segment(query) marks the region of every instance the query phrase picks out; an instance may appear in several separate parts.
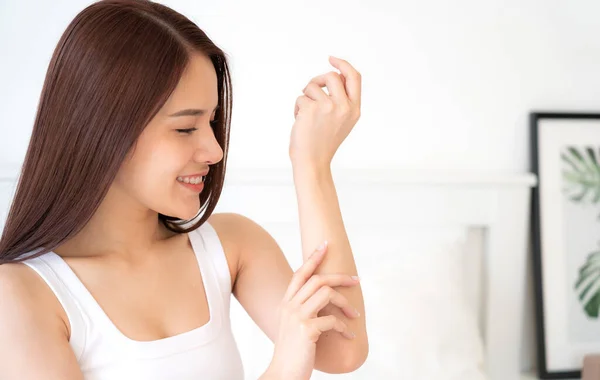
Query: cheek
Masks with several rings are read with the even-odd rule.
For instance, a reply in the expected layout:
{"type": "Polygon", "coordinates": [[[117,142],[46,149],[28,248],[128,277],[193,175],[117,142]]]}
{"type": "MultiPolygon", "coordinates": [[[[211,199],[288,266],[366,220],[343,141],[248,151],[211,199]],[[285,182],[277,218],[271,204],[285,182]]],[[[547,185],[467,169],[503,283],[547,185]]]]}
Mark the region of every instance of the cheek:
{"type": "Polygon", "coordinates": [[[185,153],[181,148],[177,149],[164,144],[157,147],[149,154],[145,163],[145,173],[147,181],[158,184],[167,184],[171,185],[176,179],[186,165],[185,153]]]}
{"type": "Polygon", "coordinates": [[[177,176],[185,166],[186,160],[184,156],[184,152],[181,148],[177,149],[176,145],[166,143],[147,145],[143,150],[139,149],[133,158],[130,172],[131,174],[129,183],[133,184],[138,194],[145,194],[151,197],[160,194],[165,194],[171,191],[172,187],[175,183],[177,176]]]}

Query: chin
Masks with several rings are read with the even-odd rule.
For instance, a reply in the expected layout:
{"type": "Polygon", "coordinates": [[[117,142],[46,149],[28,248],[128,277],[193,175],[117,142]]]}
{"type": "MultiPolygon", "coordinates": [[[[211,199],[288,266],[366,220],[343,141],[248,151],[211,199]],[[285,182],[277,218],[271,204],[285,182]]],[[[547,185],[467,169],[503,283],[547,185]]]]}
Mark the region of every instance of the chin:
{"type": "Polygon", "coordinates": [[[179,219],[184,220],[190,220],[197,216],[200,206],[189,206],[176,210],[170,209],[172,210],[157,211],[162,214],[170,217],[179,219]]]}
{"type": "Polygon", "coordinates": [[[183,220],[190,220],[196,217],[199,211],[200,207],[199,201],[195,203],[197,204],[192,207],[188,206],[185,210],[183,210],[180,212],[174,213],[175,217],[176,217],[183,220]]]}

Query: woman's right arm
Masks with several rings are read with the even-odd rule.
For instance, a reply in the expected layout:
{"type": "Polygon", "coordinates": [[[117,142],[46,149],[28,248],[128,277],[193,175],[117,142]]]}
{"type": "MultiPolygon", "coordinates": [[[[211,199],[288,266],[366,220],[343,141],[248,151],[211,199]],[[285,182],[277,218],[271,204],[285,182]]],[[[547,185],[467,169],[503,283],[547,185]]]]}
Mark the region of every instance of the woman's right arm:
{"type": "Polygon", "coordinates": [[[22,264],[0,264],[0,380],[83,380],[83,376],[68,340],[69,333],[64,319],[61,315],[62,307],[48,286],[34,271],[22,264]]]}

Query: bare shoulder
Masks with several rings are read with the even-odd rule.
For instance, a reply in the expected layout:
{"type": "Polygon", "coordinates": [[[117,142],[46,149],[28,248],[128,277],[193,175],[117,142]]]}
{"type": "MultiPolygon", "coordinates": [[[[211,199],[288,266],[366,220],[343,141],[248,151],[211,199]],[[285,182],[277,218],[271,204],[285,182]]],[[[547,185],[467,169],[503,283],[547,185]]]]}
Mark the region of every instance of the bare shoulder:
{"type": "Polygon", "coordinates": [[[270,240],[271,237],[266,230],[253,220],[240,214],[234,213],[217,213],[210,216],[208,220],[214,228],[218,235],[225,252],[230,269],[232,280],[232,288],[244,263],[244,252],[248,251],[246,248],[254,246],[261,241],[270,240]]]}
{"type": "Polygon", "coordinates": [[[0,298],[2,306],[10,306],[8,307],[0,307],[0,319],[18,317],[24,321],[28,319],[29,313],[35,318],[39,317],[49,321],[53,320],[67,338],[69,337],[69,327],[68,320],[64,311],[58,300],[50,289],[38,274],[24,264],[20,263],[7,263],[0,266],[0,298]]]}
{"type": "Polygon", "coordinates": [[[32,269],[21,263],[10,263],[0,265],[0,355],[3,359],[3,374],[8,379],[18,378],[23,379],[35,378],[44,374],[49,379],[62,378],[66,373],[74,379],[79,373],[79,369],[74,355],[68,343],[69,332],[65,313],[60,304],[50,289],[45,283],[32,269]],[[32,361],[37,366],[31,366],[32,361]]]}
{"type": "Polygon", "coordinates": [[[273,342],[277,334],[278,323],[277,310],[292,277],[293,272],[282,251],[273,236],[264,228],[250,218],[237,214],[216,214],[211,222],[223,240],[225,245],[231,247],[236,267],[236,276],[232,292],[248,314],[273,342]]]}
{"type": "Polygon", "coordinates": [[[239,242],[239,238],[244,238],[250,236],[258,230],[262,230],[262,227],[257,223],[251,219],[243,215],[236,213],[215,213],[209,217],[210,224],[214,226],[220,236],[222,233],[224,237],[228,239],[232,239],[239,242]]]}
{"type": "Polygon", "coordinates": [[[234,213],[219,213],[211,215],[208,221],[216,230],[222,243],[230,248],[230,252],[239,255],[241,251],[249,246],[253,246],[267,240],[272,240],[271,235],[261,226],[256,222],[249,218],[240,214],[234,213]]]}

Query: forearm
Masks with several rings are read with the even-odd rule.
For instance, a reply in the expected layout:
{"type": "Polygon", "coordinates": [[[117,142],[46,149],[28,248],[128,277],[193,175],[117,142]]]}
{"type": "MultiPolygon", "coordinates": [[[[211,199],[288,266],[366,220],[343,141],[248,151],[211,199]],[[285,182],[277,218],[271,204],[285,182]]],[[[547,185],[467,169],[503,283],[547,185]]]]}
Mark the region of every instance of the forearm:
{"type": "Polygon", "coordinates": [[[274,376],[269,367],[257,380],[281,380],[274,376]]]}
{"type": "MultiPolygon", "coordinates": [[[[328,243],[328,249],[323,262],[317,269],[315,273],[342,273],[352,275],[357,275],[357,269],[342,217],[336,190],[330,168],[316,169],[304,166],[296,165],[293,170],[299,213],[303,259],[305,261],[318,245],[327,239],[328,243]]],[[[317,343],[317,352],[315,368],[329,372],[336,372],[338,368],[345,368],[351,370],[356,366],[360,366],[366,357],[368,349],[368,343],[365,325],[364,301],[360,284],[352,287],[340,287],[335,289],[348,299],[349,303],[357,309],[361,315],[357,318],[347,318],[340,309],[329,305],[319,315],[333,314],[344,321],[356,337],[350,340],[333,331],[322,334],[317,343]]]]}

